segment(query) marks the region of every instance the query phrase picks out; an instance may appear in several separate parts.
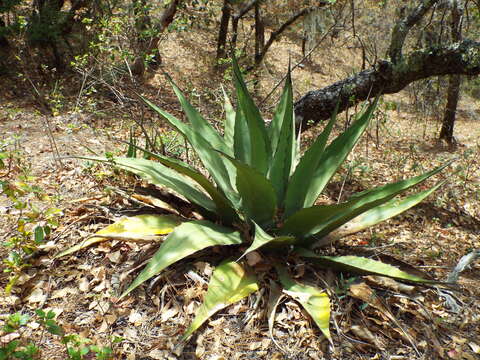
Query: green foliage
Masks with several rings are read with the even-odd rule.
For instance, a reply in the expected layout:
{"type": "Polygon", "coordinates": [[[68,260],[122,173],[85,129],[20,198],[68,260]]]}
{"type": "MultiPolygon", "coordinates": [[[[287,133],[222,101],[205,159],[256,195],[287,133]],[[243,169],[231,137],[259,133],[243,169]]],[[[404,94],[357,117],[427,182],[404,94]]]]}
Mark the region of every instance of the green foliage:
{"type": "Polygon", "coordinates": [[[4,272],[9,274],[9,280],[5,289],[6,294],[10,294],[12,288],[23,271],[30,266],[27,258],[38,250],[39,246],[44,243],[50,235],[51,231],[58,226],[58,217],[61,213],[60,209],[53,207],[41,209],[37,207],[34,201],[36,199],[49,200],[48,196],[38,186],[30,184],[35,178],[25,176],[21,176],[20,181],[14,182],[3,180],[0,181],[0,194],[6,195],[9,200],[13,203],[13,207],[19,211],[19,216],[16,220],[16,227],[13,235],[8,238],[2,244],[8,251],[7,255],[3,260],[4,272]]]}
{"type": "MultiPolygon", "coordinates": [[[[111,347],[101,346],[92,344],[92,340],[83,338],[76,334],[70,334],[66,335],[64,329],[55,321],[56,314],[51,310],[47,312],[41,309],[37,309],[34,316],[30,316],[19,312],[9,315],[1,331],[5,335],[16,333],[17,336],[12,340],[4,342],[0,345],[0,360],[11,360],[16,359],[27,360],[42,359],[41,348],[42,343],[38,344],[28,339],[28,336],[24,332],[26,326],[30,323],[34,321],[40,325],[42,331],[52,335],[58,337],[60,343],[65,345],[66,360],[76,360],[91,359],[104,360],[113,359],[113,352],[111,347]]],[[[113,343],[119,342],[120,339],[114,339],[113,343]]],[[[42,333],[41,339],[44,338],[42,333]]]]}
{"type": "Polygon", "coordinates": [[[0,245],[6,249],[6,256],[1,260],[4,265],[3,272],[9,274],[9,280],[5,288],[7,295],[10,293],[17,280],[24,270],[29,267],[28,257],[38,250],[40,245],[44,244],[52,232],[58,225],[58,218],[62,211],[54,206],[41,208],[37,205],[39,201],[45,201],[51,204],[51,199],[41,188],[36,185],[36,178],[28,175],[28,169],[23,167],[22,163],[23,159],[21,153],[15,150],[9,150],[7,146],[3,146],[0,150],[0,170],[6,169],[10,172],[14,168],[21,169],[24,173],[18,177],[17,181],[13,180],[0,180],[0,195],[4,195],[10,202],[18,214],[15,218],[15,228],[12,234],[0,245]]]}
{"type": "Polygon", "coordinates": [[[409,274],[387,264],[357,256],[323,256],[311,251],[317,241],[324,239],[353,224],[360,230],[396,215],[417,204],[442,184],[398,200],[397,196],[441,171],[448,163],[422,175],[355,194],[342,203],[327,206],[314,204],[318,197],[366,130],[377,106],[377,99],[368,105],[347,130],[329,143],[329,137],[336,119],[336,113],[311,147],[302,156],[295,134],[291,78],[287,77],[286,84],[270,125],[266,126],[248,91],[235,58],[233,64],[234,81],[237,94],[236,112],[226,96],[225,105],[226,118],[224,134],[218,133],[192,106],[176,85],[171,82],[189,122],[185,123],[145,99],[146,104],[168,121],[186,138],[210,175],[213,182],[187,164],[158,154],[149,153],[149,159],[119,158],[94,160],[109,161],[121,168],[132,172],[152,183],[168,187],[191,202],[207,220],[185,222],[173,229],[144,269],[122,295],[124,297],[141,284],[176,262],[209,247],[229,245],[231,252],[240,251],[236,262],[228,261],[218,266],[213,274],[203,303],[184,337],[188,337],[213,313],[255,291],[259,286],[250,268],[240,259],[249,252],[258,251],[275,263],[279,280],[286,292],[300,303],[312,317],[325,336],[330,339],[329,325],[330,301],[327,291],[292,281],[285,264],[288,256],[301,257],[315,266],[362,274],[375,274],[411,282],[425,283],[430,281],[409,274]]]}

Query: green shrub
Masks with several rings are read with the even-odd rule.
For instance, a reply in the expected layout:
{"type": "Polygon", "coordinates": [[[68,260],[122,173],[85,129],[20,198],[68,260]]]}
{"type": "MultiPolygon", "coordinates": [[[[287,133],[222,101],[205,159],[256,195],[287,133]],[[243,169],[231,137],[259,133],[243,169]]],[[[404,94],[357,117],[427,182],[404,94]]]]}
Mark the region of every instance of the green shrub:
{"type": "MultiPolygon", "coordinates": [[[[426,283],[431,281],[404,272],[392,266],[366,258],[353,256],[323,256],[311,251],[316,245],[329,243],[345,235],[378,223],[402,212],[417,204],[442,184],[400,199],[397,196],[441,171],[447,164],[419,176],[367,190],[356,194],[343,203],[331,205],[314,205],[317,199],[366,129],[377,105],[377,99],[363,111],[348,129],[329,144],[328,140],[336,119],[335,113],[309,149],[302,156],[295,132],[291,80],[289,74],[280,100],[271,123],[267,127],[246,88],[237,61],[233,61],[233,69],[237,98],[236,112],[225,96],[226,121],[223,135],[217,132],[191,105],[172,81],[172,86],[190,123],[185,123],[146,100],[147,104],[177,129],[189,142],[211,177],[211,180],[186,163],[157,154],[149,153],[150,159],[132,158],[110,158],[116,166],[134,173],[153,184],[170,188],[191,202],[204,219],[193,220],[161,215],[143,215],[118,222],[103,230],[98,234],[125,238],[156,236],[170,232],[148,264],[122,295],[124,297],[144,282],[174,263],[203,249],[215,246],[230,246],[240,252],[232,258],[224,259],[213,272],[205,298],[192,323],[183,336],[185,340],[214,313],[258,290],[259,282],[255,273],[242,258],[253,251],[263,253],[263,258],[272,263],[280,283],[287,293],[301,303],[327,338],[331,339],[329,330],[330,300],[326,291],[294,281],[289,274],[287,256],[301,257],[320,267],[360,273],[381,275],[411,282],[426,283]]],[[[61,257],[81,247],[77,246],[57,255],[61,257]]],[[[109,159],[93,158],[102,162],[109,159]]],[[[88,244],[96,242],[93,237],[88,244]]]]}
{"type": "MultiPolygon", "coordinates": [[[[51,233],[58,225],[58,218],[61,214],[61,210],[55,207],[47,207],[39,208],[35,203],[40,200],[47,202],[51,202],[51,200],[40,187],[34,185],[35,178],[26,174],[19,176],[18,181],[0,180],[0,195],[4,195],[11,203],[13,208],[17,209],[19,214],[15,216],[15,229],[0,245],[6,256],[2,258],[3,272],[9,274],[9,279],[5,289],[6,294],[9,295],[19,278],[25,270],[31,266],[29,259],[49,237],[51,233]]],[[[4,160],[8,160],[9,168],[17,155],[13,152],[9,151],[2,152],[0,146],[0,170],[7,167],[4,160]]]]}
{"type": "MultiPolygon", "coordinates": [[[[2,335],[6,335],[15,333],[16,337],[0,344],[0,360],[11,360],[16,359],[27,360],[42,359],[41,345],[34,342],[23,331],[30,322],[36,321],[40,326],[42,334],[41,339],[43,339],[43,333],[45,332],[58,337],[65,348],[66,355],[65,359],[72,360],[94,359],[101,360],[108,360],[113,358],[113,350],[109,347],[101,347],[95,344],[91,345],[92,340],[82,338],[76,334],[70,334],[66,335],[64,329],[55,321],[56,314],[51,310],[47,312],[41,309],[37,309],[33,317],[19,312],[9,315],[5,322],[4,326],[0,329],[2,335]]],[[[116,337],[111,343],[117,343],[122,340],[116,337]]]]}

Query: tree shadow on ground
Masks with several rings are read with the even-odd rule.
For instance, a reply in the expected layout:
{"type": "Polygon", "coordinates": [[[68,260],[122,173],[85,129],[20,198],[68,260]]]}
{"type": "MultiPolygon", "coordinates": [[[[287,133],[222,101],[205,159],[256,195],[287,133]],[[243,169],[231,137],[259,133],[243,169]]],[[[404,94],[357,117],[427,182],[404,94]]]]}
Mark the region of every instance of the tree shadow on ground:
{"type": "Polygon", "coordinates": [[[443,228],[447,229],[453,227],[453,226],[464,229],[466,231],[477,235],[480,231],[480,220],[479,218],[468,213],[464,210],[459,208],[455,211],[436,206],[430,202],[424,202],[416,206],[409,211],[423,218],[430,219],[435,219],[443,228]]]}

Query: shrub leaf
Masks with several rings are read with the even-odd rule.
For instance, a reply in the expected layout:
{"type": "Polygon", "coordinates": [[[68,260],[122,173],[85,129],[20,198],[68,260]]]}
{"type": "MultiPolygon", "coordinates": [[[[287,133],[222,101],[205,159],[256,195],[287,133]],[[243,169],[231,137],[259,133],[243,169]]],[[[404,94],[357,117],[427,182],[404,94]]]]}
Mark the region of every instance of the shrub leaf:
{"type": "Polygon", "coordinates": [[[195,169],[182,161],[151,152],[135,145],[133,146],[141,150],[146,154],[166,166],[173,169],[181,174],[190,178],[200,185],[211,197],[216,206],[215,212],[220,218],[224,220],[226,224],[230,224],[234,221],[238,220],[238,217],[234,209],[226,197],[221,193],[217,189],[207,178],[195,169]]]}
{"type": "Polygon", "coordinates": [[[274,237],[271,236],[267,233],[258,225],[254,222],[255,228],[255,234],[254,239],[252,243],[249,248],[245,251],[244,255],[245,255],[266,245],[270,245],[270,246],[274,245],[283,246],[295,243],[296,239],[295,237],[286,236],[274,237]]]}
{"type": "Polygon", "coordinates": [[[210,216],[215,213],[216,207],[216,203],[197,187],[197,182],[188,177],[181,175],[176,171],[158,162],[150,160],[138,158],[113,158],[115,165],[139,176],[153,184],[168,187],[181,195],[193,203],[203,208],[209,212],[210,216]]]}
{"type": "Polygon", "coordinates": [[[236,187],[241,199],[241,208],[248,219],[252,220],[262,226],[268,225],[272,224],[276,209],[276,198],[275,191],[271,183],[265,176],[255,169],[239,161],[224,155],[236,168],[236,187]]]}
{"type": "Polygon", "coordinates": [[[394,183],[385,185],[356,194],[346,202],[340,204],[330,205],[320,205],[300,210],[296,213],[286,220],[285,224],[281,230],[282,234],[295,235],[301,237],[306,237],[314,235],[318,239],[322,237],[356,217],[365,212],[386,203],[399,194],[420,183],[444,169],[446,166],[450,165],[452,161],[447,162],[447,163],[421,175],[394,183]]]}
{"type": "Polygon", "coordinates": [[[329,238],[328,242],[363,230],[400,214],[411,208],[419,203],[435,191],[445,183],[444,181],[427,190],[408,196],[402,199],[398,199],[394,198],[383,205],[373,208],[349,221],[340,227],[329,233],[326,237],[329,238]]]}
{"type": "Polygon", "coordinates": [[[234,141],[235,125],[236,113],[224,89],[222,88],[224,96],[225,123],[224,126],[224,139],[226,144],[230,151],[227,155],[234,156],[234,141]]]}
{"type": "Polygon", "coordinates": [[[142,100],[164,118],[184,136],[185,136],[217,185],[229,200],[234,204],[238,202],[231,180],[235,178],[235,168],[223,158],[219,154],[216,150],[228,153],[229,151],[227,146],[220,145],[215,147],[215,142],[210,142],[200,133],[167,112],[161,109],[146,99],[142,100]]]}

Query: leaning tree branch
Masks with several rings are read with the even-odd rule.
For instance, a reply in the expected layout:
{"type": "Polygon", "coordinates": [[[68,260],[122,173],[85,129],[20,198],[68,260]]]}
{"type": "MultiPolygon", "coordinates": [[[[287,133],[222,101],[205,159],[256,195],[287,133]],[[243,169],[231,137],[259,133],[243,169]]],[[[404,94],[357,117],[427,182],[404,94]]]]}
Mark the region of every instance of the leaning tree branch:
{"type": "Polygon", "coordinates": [[[299,11],[293,15],[275,31],[272,32],[268,40],[262,50],[259,57],[256,62],[257,64],[261,63],[267,52],[273,43],[286,29],[300,18],[305,16],[310,13],[316,10],[329,4],[329,3],[324,1],[320,1],[317,5],[305,8],[299,11]]]}
{"type": "Polygon", "coordinates": [[[233,19],[238,21],[240,19],[254,7],[260,0],[253,0],[248,3],[242,8],[237,12],[239,13],[234,14],[233,19]]]}
{"type": "Polygon", "coordinates": [[[435,5],[439,0],[423,0],[420,4],[407,15],[405,16],[401,16],[395,25],[393,29],[392,34],[390,45],[388,53],[391,60],[395,63],[400,61],[402,57],[402,51],[405,40],[411,28],[419,22],[431,7],[435,5]]]}
{"type": "Polygon", "coordinates": [[[397,93],[412,82],[434,76],[458,74],[467,75],[480,75],[480,42],[465,40],[461,42],[441,47],[434,47],[412,52],[398,63],[381,59],[374,67],[355,74],[322,89],[311,91],[306,94],[295,103],[295,111],[297,124],[302,122],[302,130],[315,123],[329,118],[338,101],[339,103],[339,111],[343,111],[348,107],[375,95],[397,93]]]}

